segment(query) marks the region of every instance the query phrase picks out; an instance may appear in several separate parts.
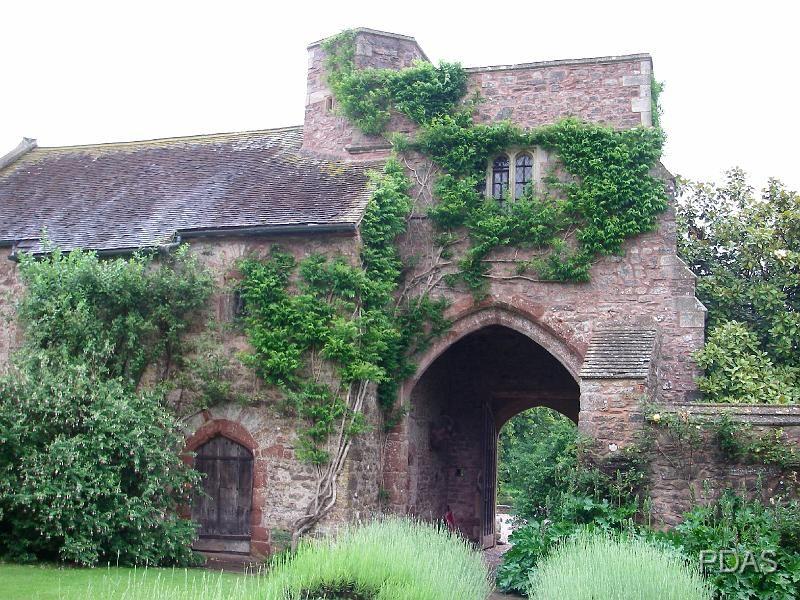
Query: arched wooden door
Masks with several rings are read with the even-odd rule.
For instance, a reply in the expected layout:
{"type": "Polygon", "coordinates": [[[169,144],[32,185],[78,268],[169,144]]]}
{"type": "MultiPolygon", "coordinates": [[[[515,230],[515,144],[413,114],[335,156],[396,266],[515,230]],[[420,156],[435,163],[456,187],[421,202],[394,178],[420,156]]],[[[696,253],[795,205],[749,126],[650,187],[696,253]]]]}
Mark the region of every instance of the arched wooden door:
{"type": "Polygon", "coordinates": [[[194,466],[203,476],[201,487],[202,493],[196,494],[192,506],[192,518],[200,524],[198,549],[230,551],[249,551],[249,543],[251,532],[250,517],[252,505],[253,473],[253,455],[247,448],[223,436],[218,436],[208,441],[197,449],[194,466]]]}

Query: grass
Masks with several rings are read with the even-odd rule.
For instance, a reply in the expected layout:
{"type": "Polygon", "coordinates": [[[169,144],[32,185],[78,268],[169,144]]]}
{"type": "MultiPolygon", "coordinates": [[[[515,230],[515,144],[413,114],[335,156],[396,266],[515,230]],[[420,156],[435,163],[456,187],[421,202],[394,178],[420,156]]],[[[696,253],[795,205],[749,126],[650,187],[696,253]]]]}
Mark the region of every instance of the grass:
{"type": "Polygon", "coordinates": [[[195,569],[137,569],[110,567],[106,568],[61,568],[50,565],[18,565],[0,564],[0,597],[4,600],[205,600],[262,600],[263,577],[212,572],[195,569]]]}
{"type": "Polygon", "coordinates": [[[638,600],[712,600],[712,591],[698,570],[692,568],[674,551],[637,538],[614,539],[606,535],[583,532],[550,553],[531,576],[528,594],[531,600],[628,600],[634,598],[638,600]]]}
{"type": "Polygon", "coordinates": [[[485,600],[491,590],[487,569],[481,555],[460,538],[434,526],[397,518],[390,518],[365,525],[349,527],[330,537],[302,544],[295,555],[278,557],[265,575],[237,575],[192,569],[60,568],[53,566],[0,565],[0,598],[7,600],[318,600],[485,600]]]}

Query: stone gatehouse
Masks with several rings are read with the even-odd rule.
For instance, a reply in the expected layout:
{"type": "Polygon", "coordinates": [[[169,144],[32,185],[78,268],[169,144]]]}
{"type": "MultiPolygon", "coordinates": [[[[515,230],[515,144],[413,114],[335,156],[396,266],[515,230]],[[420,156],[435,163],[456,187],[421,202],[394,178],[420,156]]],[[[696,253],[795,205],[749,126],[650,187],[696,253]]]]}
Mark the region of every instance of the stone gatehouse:
{"type": "MultiPolygon", "coordinates": [[[[498,269],[483,300],[445,284],[447,267],[437,263],[425,208],[433,201],[430,187],[436,168],[421,156],[405,157],[417,202],[401,246],[404,254],[417,257],[406,282],[449,300],[450,330],[416,359],[417,373],[402,385],[400,401],[409,409],[401,423],[385,434],[374,397],[364,410],[374,427],[353,445],[339,480],[336,506],[319,528],[389,510],[439,520],[450,505],[464,534],[485,544],[493,543],[496,477],[496,441],[499,428],[517,412],[543,405],[564,413],[610,452],[629,444],[642,422],[642,403],[647,400],[683,408],[695,401],[697,369],[690,356],[703,345],[705,309],[695,297],[695,277],[677,256],[674,210],[662,213],[656,230],[627,241],[622,255],[601,258],[592,266],[590,283],[543,283],[503,271],[503,251],[496,254],[498,269]]],[[[312,253],[356,257],[360,246],[359,227],[370,192],[367,172],[386,161],[392,149],[385,138],[363,135],[338,113],[324,77],[324,54],[320,42],[310,45],[305,120],[302,127],[72,147],[39,148],[29,139],[0,161],[0,237],[7,260],[0,262],[4,309],[9,314],[20,291],[14,258],[20,252],[43,252],[43,234],[60,249],[86,248],[110,255],[187,243],[212,271],[219,286],[208,311],[218,322],[232,321],[237,307],[230,285],[237,280],[236,260],[252,253],[265,254],[276,243],[299,258],[312,253]]],[[[197,548],[264,555],[284,543],[294,521],[302,516],[314,492],[316,471],[295,458],[295,423],[277,411],[267,389],[243,367],[232,379],[243,395],[258,393],[258,403],[221,405],[185,416],[186,446],[198,468],[207,473],[213,502],[194,509],[202,528],[197,548]]],[[[469,87],[485,99],[477,108],[478,122],[508,119],[527,129],[570,116],[619,128],[651,127],[651,59],[648,54],[469,68],[469,87]]],[[[427,57],[412,37],[364,29],[356,30],[356,66],[400,69],[427,57]]],[[[652,485],[655,511],[670,523],[685,506],[686,498],[668,464],[655,465],[652,485]]],[[[537,148],[513,148],[506,157],[511,181],[519,168],[535,185],[558,159],[537,148]]],[[[793,409],[755,407],[739,412],[763,425],[799,425],[800,414],[793,409]]],[[[13,319],[0,323],[0,359],[5,363],[19,338],[13,319]]],[[[221,344],[232,356],[247,345],[243,336],[232,328],[224,330],[221,344]]],[[[734,474],[710,461],[704,475],[719,482],[734,474]]],[[[410,131],[412,125],[395,115],[393,129],[410,131]]],[[[672,191],[672,176],[663,167],[658,174],[672,191]]],[[[185,401],[179,389],[171,398],[179,408],[185,401]]]]}

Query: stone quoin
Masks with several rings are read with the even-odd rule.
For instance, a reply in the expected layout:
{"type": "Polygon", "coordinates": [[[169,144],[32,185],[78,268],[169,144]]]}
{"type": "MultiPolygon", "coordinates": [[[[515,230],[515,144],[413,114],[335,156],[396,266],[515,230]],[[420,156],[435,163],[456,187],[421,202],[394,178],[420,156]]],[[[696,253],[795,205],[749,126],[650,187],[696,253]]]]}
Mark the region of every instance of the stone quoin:
{"type": "MultiPolygon", "coordinates": [[[[671,207],[659,216],[657,229],[628,240],[621,255],[600,257],[592,267],[589,283],[556,283],[509,277],[489,280],[487,295],[477,302],[469,292],[434,281],[430,293],[447,299],[452,327],[414,360],[418,371],[402,385],[399,401],[409,409],[399,424],[386,433],[374,393],[364,408],[371,429],[356,438],[339,479],[336,506],[315,528],[324,533],[345,522],[388,511],[441,520],[450,505],[460,531],[487,547],[495,542],[496,436],[505,421],[529,407],[548,406],[568,416],[607,453],[622,450],[643,426],[642,406],[647,401],[701,412],[718,410],[696,402],[698,369],[691,356],[704,345],[705,309],[695,296],[695,277],[677,255],[675,216],[671,207]]],[[[7,260],[0,262],[3,311],[10,316],[21,287],[14,258],[19,252],[44,252],[43,230],[50,243],[65,250],[84,247],[110,256],[186,243],[214,275],[217,287],[208,312],[219,321],[232,321],[236,302],[229,288],[238,279],[237,260],[250,254],[266,255],[276,243],[299,259],[317,253],[357,260],[360,244],[359,226],[370,195],[368,172],[385,163],[392,150],[384,137],[365,135],[338,113],[325,79],[325,53],[320,42],[310,44],[304,125],[279,129],[71,147],[39,147],[29,139],[0,161],[0,237],[7,260]]],[[[250,502],[232,508],[249,514],[227,515],[225,506],[216,507],[219,522],[230,516],[248,524],[246,535],[218,533],[201,539],[203,550],[264,556],[287,545],[294,521],[302,516],[315,492],[316,469],[296,459],[296,422],[275,408],[275,394],[241,365],[231,381],[242,395],[258,393],[262,401],[248,405],[229,403],[184,416],[186,458],[219,435],[236,443],[246,477],[250,502]]],[[[651,127],[651,59],[648,54],[468,68],[468,91],[481,93],[475,120],[485,123],[506,119],[529,129],[571,117],[616,128],[651,127]]],[[[406,282],[430,268],[435,233],[424,209],[431,204],[432,164],[413,153],[407,160],[417,203],[399,247],[405,257],[417,257],[406,282]]],[[[359,28],[355,32],[355,66],[399,69],[428,58],[412,37],[359,28]]],[[[688,504],[688,495],[670,464],[653,463],[651,493],[656,514],[671,524],[688,504]]],[[[800,412],[774,408],[737,409],[737,417],[766,427],[785,426],[795,438],[800,430],[800,412]]],[[[720,483],[742,475],[709,453],[699,475],[720,483]]],[[[0,360],[5,366],[21,335],[12,318],[0,322],[0,360]]],[[[242,332],[230,327],[222,332],[224,349],[232,356],[248,347],[242,332]]],[[[556,157],[534,149],[532,171],[534,179],[558,164],[556,157]]],[[[660,165],[656,171],[670,194],[675,190],[672,176],[660,165]]],[[[394,114],[391,129],[412,132],[413,124],[394,114]]],[[[169,396],[179,411],[189,402],[179,389],[169,396]]],[[[219,471],[219,489],[239,485],[219,471]]],[[[511,250],[498,250],[497,259],[517,257],[511,250]]],[[[232,461],[220,454],[217,469],[232,461]]]]}

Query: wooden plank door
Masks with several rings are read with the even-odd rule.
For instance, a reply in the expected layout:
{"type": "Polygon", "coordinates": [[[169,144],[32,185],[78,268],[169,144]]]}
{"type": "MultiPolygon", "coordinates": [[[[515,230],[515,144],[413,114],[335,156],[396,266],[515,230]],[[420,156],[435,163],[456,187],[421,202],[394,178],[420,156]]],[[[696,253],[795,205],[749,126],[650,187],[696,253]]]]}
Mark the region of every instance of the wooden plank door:
{"type": "Polygon", "coordinates": [[[199,534],[201,538],[249,539],[251,533],[250,520],[253,480],[253,457],[248,449],[222,435],[212,439],[198,449],[195,461],[195,469],[203,474],[202,491],[195,496],[192,509],[192,518],[200,524],[199,534]]]}

